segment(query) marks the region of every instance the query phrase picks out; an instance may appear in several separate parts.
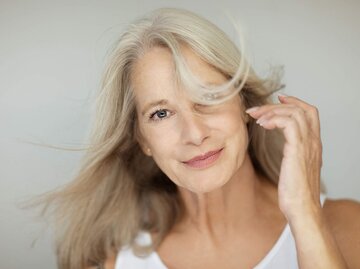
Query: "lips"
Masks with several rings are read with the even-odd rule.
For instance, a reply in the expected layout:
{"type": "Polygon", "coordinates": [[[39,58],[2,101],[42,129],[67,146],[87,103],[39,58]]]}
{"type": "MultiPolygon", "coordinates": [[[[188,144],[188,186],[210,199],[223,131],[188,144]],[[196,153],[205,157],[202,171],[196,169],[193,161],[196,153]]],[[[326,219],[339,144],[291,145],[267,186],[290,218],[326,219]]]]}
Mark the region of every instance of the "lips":
{"type": "Polygon", "coordinates": [[[191,167],[196,168],[204,168],[208,167],[214,163],[219,157],[223,148],[216,150],[207,152],[206,154],[197,156],[187,161],[183,162],[185,164],[191,167]]]}

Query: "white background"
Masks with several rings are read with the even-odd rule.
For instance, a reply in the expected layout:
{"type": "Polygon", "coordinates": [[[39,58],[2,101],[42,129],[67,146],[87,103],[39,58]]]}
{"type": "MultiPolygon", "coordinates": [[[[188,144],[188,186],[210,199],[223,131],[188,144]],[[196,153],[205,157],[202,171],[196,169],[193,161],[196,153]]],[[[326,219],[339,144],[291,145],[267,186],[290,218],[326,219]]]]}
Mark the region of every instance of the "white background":
{"type": "Polygon", "coordinates": [[[74,151],[64,151],[33,145],[26,142],[48,144],[65,147],[79,147],[84,144],[92,113],[91,105],[100,83],[100,76],[104,66],[107,53],[125,25],[135,18],[152,9],[166,6],[187,8],[208,18],[218,25],[234,38],[234,31],[226,17],[226,11],[242,22],[246,35],[248,47],[251,51],[248,58],[260,75],[266,75],[269,65],[284,65],[285,71],[286,94],[295,95],[317,106],[320,111],[324,152],[324,164],[322,174],[328,189],[328,196],[332,198],[346,197],[360,200],[360,167],[359,163],[360,109],[359,65],[360,61],[360,2],[355,0],[322,1],[260,0],[209,1],[99,1],[92,0],[84,1],[28,1],[0,0],[0,183],[0,267],[5,269],[20,268],[55,268],[55,260],[49,231],[45,231],[45,222],[34,218],[35,212],[18,209],[20,202],[70,181],[76,170],[82,153],[74,151]]]}

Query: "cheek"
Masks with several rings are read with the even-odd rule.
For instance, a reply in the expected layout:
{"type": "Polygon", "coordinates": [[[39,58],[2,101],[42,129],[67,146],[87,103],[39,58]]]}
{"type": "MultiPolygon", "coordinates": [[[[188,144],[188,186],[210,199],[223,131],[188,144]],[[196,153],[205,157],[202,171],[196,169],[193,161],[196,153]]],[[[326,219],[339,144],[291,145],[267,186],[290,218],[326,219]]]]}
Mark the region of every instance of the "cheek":
{"type": "Polygon", "coordinates": [[[169,161],[174,158],[174,149],[176,146],[177,140],[174,131],[170,129],[162,130],[162,128],[158,128],[155,130],[147,130],[146,140],[148,145],[151,149],[152,157],[159,167],[163,168],[168,165],[169,161]]]}
{"type": "Polygon", "coordinates": [[[221,130],[222,133],[226,134],[226,136],[231,137],[229,136],[239,135],[245,137],[243,138],[247,138],[248,132],[247,134],[247,129],[246,124],[243,119],[240,115],[241,112],[235,109],[234,110],[230,110],[226,113],[225,113],[218,117],[212,122],[212,127],[215,129],[221,130]]]}
{"type": "Polygon", "coordinates": [[[147,145],[152,149],[152,151],[158,150],[163,151],[162,147],[166,149],[166,145],[170,145],[172,144],[174,139],[173,128],[170,127],[168,122],[165,123],[161,122],[159,123],[142,123],[140,128],[142,136],[147,145]]]}
{"type": "Polygon", "coordinates": [[[241,164],[247,151],[249,137],[248,139],[248,132],[246,124],[240,115],[240,111],[235,110],[224,117],[223,120],[217,123],[222,126],[222,132],[224,135],[225,142],[227,147],[229,151],[229,157],[234,161],[236,166],[242,165],[241,164]]]}
{"type": "Polygon", "coordinates": [[[181,182],[180,178],[182,178],[182,173],[179,172],[179,165],[180,165],[176,159],[175,160],[176,156],[174,156],[174,146],[169,146],[168,142],[166,145],[162,144],[157,147],[153,153],[152,156],[153,159],[157,165],[166,176],[173,182],[177,185],[182,185],[181,182]]]}
{"type": "Polygon", "coordinates": [[[152,151],[157,153],[157,155],[162,155],[167,156],[174,148],[176,144],[178,132],[173,128],[169,128],[163,129],[159,128],[148,133],[147,138],[147,140],[149,145],[152,149],[152,151]]]}

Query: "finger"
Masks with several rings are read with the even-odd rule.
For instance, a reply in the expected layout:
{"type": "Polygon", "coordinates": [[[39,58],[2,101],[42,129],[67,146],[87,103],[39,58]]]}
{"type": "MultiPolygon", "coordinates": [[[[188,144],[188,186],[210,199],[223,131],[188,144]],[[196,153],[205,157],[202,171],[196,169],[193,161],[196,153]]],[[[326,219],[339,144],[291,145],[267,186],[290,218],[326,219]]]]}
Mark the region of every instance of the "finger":
{"type": "Polygon", "coordinates": [[[299,107],[294,105],[278,104],[273,104],[269,105],[265,105],[254,109],[250,109],[245,112],[249,113],[253,118],[257,119],[257,124],[267,119],[273,115],[285,115],[294,118],[298,122],[299,128],[303,138],[304,138],[309,134],[310,124],[309,120],[303,109],[299,107]]]}
{"type": "Polygon", "coordinates": [[[288,116],[280,115],[273,115],[267,119],[262,122],[261,121],[261,126],[265,128],[270,130],[275,128],[279,128],[283,130],[284,136],[286,141],[291,145],[297,145],[302,142],[302,139],[297,121],[295,119],[288,116]]]}
{"type": "Polygon", "coordinates": [[[266,104],[268,105],[264,105],[257,107],[253,107],[246,110],[245,112],[252,116],[252,117],[257,119],[265,113],[269,111],[278,107],[293,107],[293,105],[281,104],[266,104]]]}
{"type": "Polygon", "coordinates": [[[310,123],[313,133],[320,137],[320,125],[319,114],[318,110],[315,106],[311,105],[300,99],[296,97],[292,96],[277,95],[279,100],[282,104],[292,104],[296,105],[300,107],[304,110],[310,121],[310,123]]]}
{"type": "Polygon", "coordinates": [[[261,114],[259,116],[256,122],[257,123],[261,125],[264,122],[276,115],[281,116],[286,116],[294,119],[297,123],[300,134],[302,138],[306,138],[308,135],[309,130],[310,126],[307,118],[304,111],[300,108],[296,106],[275,106],[266,110],[261,114]]]}

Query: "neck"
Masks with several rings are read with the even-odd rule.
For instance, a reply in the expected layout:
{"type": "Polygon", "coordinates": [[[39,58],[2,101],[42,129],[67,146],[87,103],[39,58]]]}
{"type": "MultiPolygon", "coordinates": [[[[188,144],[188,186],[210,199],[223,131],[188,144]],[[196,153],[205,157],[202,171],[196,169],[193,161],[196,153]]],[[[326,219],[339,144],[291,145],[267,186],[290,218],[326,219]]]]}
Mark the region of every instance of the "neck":
{"type": "Polygon", "coordinates": [[[193,228],[201,234],[214,239],[214,240],[222,238],[228,234],[230,235],[237,231],[243,227],[247,227],[251,221],[257,219],[261,211],[264,197],[263,191],[264,187],[264,182],[255,172],[248,155],[237,173],[224,185],[220,188],[210,192],[198,194],[183,188],[179,188],[180,194],[185,206],[185,217],[179,226],[180,230],[185,229],[193,228]]]}

